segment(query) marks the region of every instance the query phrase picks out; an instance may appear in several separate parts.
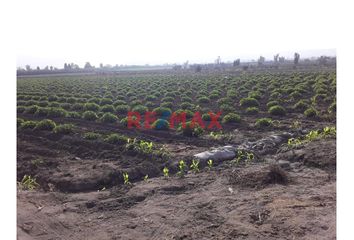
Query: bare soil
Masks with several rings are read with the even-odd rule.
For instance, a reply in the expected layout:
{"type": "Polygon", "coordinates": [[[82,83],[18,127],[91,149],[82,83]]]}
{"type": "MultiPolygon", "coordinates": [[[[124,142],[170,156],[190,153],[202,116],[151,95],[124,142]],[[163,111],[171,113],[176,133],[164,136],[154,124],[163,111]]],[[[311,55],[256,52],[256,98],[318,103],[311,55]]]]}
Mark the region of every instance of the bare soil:
{"type": "MultiPolygon", "coordinates": [[[[228,143],[239,144],[247,140],[256,140],[275,132],[283,131],[282,125],[271,131],[256,131],[251,127],[227,127],[232,136],[227,140],[219,140],[211,141],[206,138],[186,138],[175,133],[149,130],[139,132],[77,120],[75,123],[80,129],[75,135],[58,135],[46,132],[18,131],[17,136],[17,166],[18,182],[26,173],[35,176],[41,187],[34,191],[17,190],[18,239],[226,239],[336,239],[336,138],[329,138],[314,141],[298,149],[290,150],[275,149],[270,153],[259,155],[257,161],[247,164],[236,165],[229,161],[225,161],[209,170],[203,168],[196,174],[189,172],[182,178],[175,176],[177,160],[183,159],[190,160],[193,155],[216,146],[222,146],[228,143]],[[88,141],[80,137],[80,133],[89,129],[105,132],[116,132],[131,136],[137,136],[165,145],[174,158],[168,160],[161,158],[152,159],[147,156],[132,153],[119,146],[97,141],[88,141]],[[290,162],[290,168],[281,168],[270,162],[285,160],[290,162]],[[123,185],[122,172],[128,172],[132,185],[123,185]],[[163,166],[168,166],[172,175],[168,178],[161,176],[163,166]],[[141,180],[147,173],[150,178],[146,181],[141,180]]],[[[328,123],[304,122],[304,128],[322,127],[328,123]]]]}

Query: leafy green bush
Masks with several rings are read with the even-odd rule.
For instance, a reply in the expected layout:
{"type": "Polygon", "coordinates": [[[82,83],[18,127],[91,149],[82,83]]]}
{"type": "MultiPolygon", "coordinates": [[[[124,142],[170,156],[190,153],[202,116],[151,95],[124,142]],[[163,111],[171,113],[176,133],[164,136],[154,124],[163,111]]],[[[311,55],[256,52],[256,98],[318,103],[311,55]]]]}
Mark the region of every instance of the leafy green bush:
{"type": "Polygon", "coordinates": [[[286,112],[285,108],[279,105],[276,105],[269,108],[269,113],[273,115],[279,116],[283,116],[287,113],[286,112]]]}
{"type": "Polygon", "coordinates": [[[167,120],[163,119],[158,119],[152,124],[152,128],[156,130],[168,130],[169,128],[169,122],[167,120]]]}
{"type": "Polygon", "coordinates": [[[69,118],[78,119],[82,117],[80,113],[76,112],[67,112],[67,113],[66,117],[69,118]]]}
{"type": "Polygon", "coordinates": [[[38,108],[36,112],[35,111],[34,116],[39,117],[43,117],[48,115],[49,109],[50,108],[39,107],[41,108],[38,108]]]}
{"type": "Polygon", "coordinates": [[[24,119],[20,118],[17,118],[17,127],[19,127],[25,122],[24,119]]]}
{"type": "Polygon", "coordinates": [[[104,140],[105,141],[112,144],[117,144],[122,145],[127,143],[127,137],[113,133],[113,134],[108,135],[104,140]]]}
{"type": "Polygon", "coordinates": [[[306,101],[302,99],[303,100],[299,100],[293,107],[293,109],[300,112],[304,112],[309,106],[307,102],[306,101]]]}
{"type": "Polygon", "coordinates": [[[100,100],[100,104],[101,106],[104,105],[109,105],[113,104],[113,103],[112,99],[108,98],[103,98],[100,100]]]}
{"type": "Polygon", "coordinates": [[[258,114],[259,110],[257,107],[248,107],[246,110],[246,114],[253,115],[254,115],[258,114]]]}
{"type": "Polygon", "coordinates": [[[115,112],[115,107],[114,109],[113,105],[105,105],[101,107],[100,110],[102,112],[106,112],[104,113],[110,112],[111,113],[115,112]]]}
{"type": "Polygon", "coordinates": [[[163,107],[159,107],[154,109],[153,108],[153,112],[156,112],[156,115],[159,116],[166,116],[166,117],[171,115],[172,113],[172,112],[170,108],[163,107]]]}
{"type": "Polygon", "coordinates": [[[211,118],[209,114],[207,113],[206,113],[202,115],[202,119],[205,121],[211,121],[211,118]]]}
{"type": "Polygon", "coordinates": [[[78,111],[80,111],[84,109],[84,104],[80,103],[76,103],[71,106],[71,110],[78,111]]]}
{"type": "Polygon", "coordinates": [[[27,108],[26,107],[25,113],[28,114],[33,114],[40,108],[36,105],[32,106],[31,106],[27,108]]]}
{"type": "Polygon", "coordinates": [[[256,127],[261,128],[265,128],[273,126],[273,124],[272,119],[268,118],[259,118],[261,119],[257,119],[255,125],[256,127]]]}
{"type": "Polygon", "coordinates": [[[268,109],[273,106],[278,105],[279,105],[279,102],[275,100],[271,101],[270,100],[267,104],[267,107],[268,109]]]}
{"type": "Polygon", "coordinates": [[[47,116],[50,117],[65,117],[67,113],[68,112],[61,108],[50,108],[49,107],[47,116]]]}
{"type": "Polygon", "coordinates": [[[173,102],[162,102],[160,105],[160,107],[171,108],[175,105],[174,104],[173,102]]]}
{"type": "Polygon", "coordinates": [[[317,110],[312,107],[308,108],[306,111],[305,109],[304,115],[308,118],[314,118],[318,115],[317,110]]]}
{"type": "Polygon", "coordinates": [[[330,113],[336,113],[336,102],[334,102],[329,106],[328,111],[330,113]]]}
{"type": "Polygon", "coordinates": [[[186,109],[191,110],[194,106],[194,105],[188,102],[182,102],[180,105],[180,106],[182,109],[186,109]]]}
{"type": "Polygon", "coordinates": [[[83,137],[85,138],[83,139],[92,140],[96,140],[100,138],[101,138],[101,134],[93,132],[88,132],[86,133],[85,133],[83,137]]]}
{"type": "Polygon", "coordinates": [[[85,111],[82,116],[83,119],[90,121],[94,121],[98,119],[98,117],[96,113],[92,111],[85,111]]]}
{"type": "Polygon", "coordinates": [[[56,123],[53,121],[49,119],[46,119],[39,121],[34,129],[35,130],[44,130],[51,131],[56,127],[56,123]]]}
{"type": "Polygon", "coordinates": [[[141,114],[145,114],[145,112],[149,110],[148,109],[146,106],[140,105],[135,105],[137,106],[133,107],[132,111],[135,112],[137,112],[141,114]]]}
{"type": "Polygon", "coordinates": [[[115,115],[111,113],[105,113],[100,119],[102,122],[107,123],[114,123],[118,121],[118,117],[115,115]]]}
{"type": "Polygon", "coordinates": [[[223,104],[220,106],[220,110],[225,113],[229,113],[234,111],[235,109],[232,105],[228,104],[223,104]]]}
{"type": "Polygon", "coordinates": [[[182,132],[182,133],[184,136],[193,137],[198,137],[204,133],[204,131],[196,122],[193,127],[191,121],[187,121],[184,129],[182,124],[181,123],[177,129],[177,131],[182,132]]]}
{"type": "Polygon", "coordinates": [[[222,122],[223,123],[239,123],[241,122],[241,118],[240,115],[233,113],[229,113],[223,117],[222,122]]]}
{"type": "Polygon", "coordinates": [[[248,97],[246,98],[244,98],[240,100],[240,105],[243,107],[258,107],[260,105],[257,99],[248,97]]]}
{"type": "Polygon", "coordinates": [[[125,114],[130,110],[128,109],[130,109],[128,105],[117,105],[115,109],[116,111],[116,113],[125,114]]]}
{"type": "Polygon", "coordinates": [[[24,121],[21,125],[21,129],[34,129],[36,127],[37,123],[36,121],[24,121]]]}
{"type": "Polygon", "coordinates": [[[210,99],[207,97],[205,96],[201,96],[203,97],[199,97],[197,100],[197,102],[201,104],[205,104],[210,102],[210,99]]]}
{"type": "Polygon", "coordinates": [[[61,125],[56,126],[53,130],[54,133],[61,134],[70,134],[74,133],[74,125],[72,124],[59,124],[61,125]]]}
{"type": "Polygon", "coordinates": [[[98,104],[94,103],[86,103],[85,105],[84,103],[83,110],[86,111],[93,111],[95,112],[99,110],[100,106],[98,104]]]}

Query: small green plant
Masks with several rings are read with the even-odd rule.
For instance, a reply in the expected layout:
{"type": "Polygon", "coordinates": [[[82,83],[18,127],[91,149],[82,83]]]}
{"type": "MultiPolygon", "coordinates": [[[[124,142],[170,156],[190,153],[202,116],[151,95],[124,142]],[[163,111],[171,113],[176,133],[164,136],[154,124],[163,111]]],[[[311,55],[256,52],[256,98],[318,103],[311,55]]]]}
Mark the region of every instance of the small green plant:
{"type": "Polygon", "coordinates": [[[200,172],[199,171],[199,160],[197,160],[193,159],[192,162],[191,166],[190,167],[194,173],[200,172]]]}
{"type": "Polygon", "coordinates": [[[108,123],[116,123],[118,121],[118,117],[115,115],[109,112],[106,112],[100,119],[101,122],[108,123]]]}
{"type": "Polygon", "coordinates": [[[319,131],[311,130],[313,131],[310,131],[307,135],[306,133],[305,140],[308,141],[312,141],[318,139],[320,136],[319,131]]]}
{"type": "Polygon", "coordinates": [[[280,116],[284,116],[286,113],[286,112],[285,108],[279,105],[276,105],[269,108],[269,113],[272,115],[280,116]]]}
{"type": "Polygon", "coordinates": [[[146,174],[143,178],[144,182],[147,182],[149,178],[148,174],[147,176],[146,174]]]}
{"type": "Polygon", "coordinates": [[[322,133],[324,137],[333,136],[337,135],[336,134],[336,128],[334,127],[326,127],[324,128],[322,133]]]}
{"type": "Polygon", "coordinates": [[[210,159],[207,161],[208,168],[210,171],[213,165],[213,161],[214,160],[210,159]]]}
{"type": "Polygon", "coordinates": [[[254,154],[252,153],[246,153],[247,158],[246,159],[247,164],[248,163],[254,160],[254,154]]]}
{"type": "Polygon", "coordinates": [[[36,127],[37,123],[36,121],[25,121],[21,124],[20,128],[23,129],[34,129],[36,127]]]}
{"type": "Polygon", "coordinates": [[[287,142],[287,146],[290,148],[296,148],[302,144],[303,143],[300,139],[296,138],[289,138],[287,142]]]}
{"type": "Polygon", "coordinates": [[[36,128],[35,126],[34,130],[42,130],[51,131],[56,127],[56,123],[53,121],[49,119],[44,119],[37,123],[36,128]]]}
{"type": "Polygon", "coordinates": [[[221,139],[223,134],[222,132],[210,132],[209,135],[212,139],[217,140],[221,139]]]}
{"type": "Polygon", "coordinates": [[[82,116],[83,119],[90,121],[94,121],[98,119],[98,117],[96,113],[92,111],[85,111],[82,116]]]}
{"type": "Polygon", "coordinates": [[[104,141],[109,143],[112,144],[118,144],[122,145],[127,143],[127,138],[124,136],[113,133],[113,134],[108,135],[104,140],[104,141]]]}
{"type": "Polygon", "coordinates": [[[39,158],[32,160],[31,163],[33,166],[37,167],[44,163],[43,159],[39,158]]]}
{"type": "Polygon", "coordinates": [[[257,119],[255,125],[258,128],[267,128],[273,126],[273,122],[272,119],[268,118],[259,118],[261,119],[257,119]]]}
{"type": "Polygon", "coordinates": [[[124,172],[126,173],[123,173],[124,184],[126,185],[130,185],[131,184],[129,180],[129,176],[128,173],[124,172]]]}
{"type": "Polygon", "coordinates": [[[24,175],[24,176],[21,181],[17,184],[19,185],[21,189],[26,190],[33,190],[40,186],[39,185],[36,180],[36,178],[33,178],[29,175],[24,175]]]}
{"type": "Polygon", "coordinates": [[[93,132],[88,132],[86,133],[85,133],[83,137],[85,138],[83,139],[92,140],[96,140],[100,138],[101,136],[101,134],[93,132]]]}
{"type": "Polygon", "coordinates": [[[300,122],[296,120],[296,121],[293,122],[291,126],[291,128],[296,129],[302,128],[301,127],[301,122],[300,122]]]}
{"type": "Polygon", "coordinates": [[[223,123],[239,123],[241,122],[241,118],[240,115],[233,113],[229,113],[223,117],[222,122],[223,123]]]}
{"type": "Polygon", "coordinates": [[[308,108],[304,113],[304,115],[308,118],[315,118],[318,114],[316,109],[312,108],[308,108]]]}
{"type": "Polygon", "coordinates": [[[178,170],[177,174],[178,176],[183,177],[185,173],[187,166],[184,160],[180,160],[178,163],[179,172],[178,170]]]}
{"type": "Polygon", "coordinates": [[[74,125],[72,124],[62,124],[57,126],[53,129],[54,134],[55,133],[58,134],[72,134],[74,131],[74,125]]]}
{"type": "Polygon", "coordinates": [[[164,177],[167,177],[165,178],[169,177],[169,169],[166,167],[163,168],[163,173],[164,177]]]}

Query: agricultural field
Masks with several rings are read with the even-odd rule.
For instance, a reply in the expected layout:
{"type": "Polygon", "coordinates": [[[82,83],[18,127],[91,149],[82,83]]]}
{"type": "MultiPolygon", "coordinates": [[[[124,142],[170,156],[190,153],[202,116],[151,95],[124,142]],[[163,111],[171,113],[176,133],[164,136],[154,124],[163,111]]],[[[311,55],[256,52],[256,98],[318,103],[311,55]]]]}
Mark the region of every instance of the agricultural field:
{"type": "Polygon", "coordinates": [[[336,67],[311,67],[298,69],[291,67],[284,69],[267,68],[259,70],[181,71],[167,70],[124,72],[114,74],[17,76],[17,194],[18,235],[23,239],[336,239],[336,67]],[[171,116],[182,113],[186,116],[185,126],[177,121],[171,128],[171,116]],[[146,112],[155,112],[155,117],[148,125],[146,112]],[[129,118],[133,112],[135,117],[129,118]]]}

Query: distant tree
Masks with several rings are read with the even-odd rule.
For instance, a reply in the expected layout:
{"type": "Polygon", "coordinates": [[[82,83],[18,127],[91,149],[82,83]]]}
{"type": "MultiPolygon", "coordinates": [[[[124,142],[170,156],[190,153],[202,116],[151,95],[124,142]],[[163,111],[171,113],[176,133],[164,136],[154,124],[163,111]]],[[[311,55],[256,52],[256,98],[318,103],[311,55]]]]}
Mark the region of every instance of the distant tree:
{"type": "Polygon", "coordinates": [[[47,71],[49,70],[49,67],[47,66],[43,69],[47,71]]]}
{"type": "Polygon", "coordinates": [[[90,63],[88,62],[86,62],[84,66],[84,69],[92,69],[92,67],[90,63]]]}
{"type": "Polygon", "coordinates": [[[279,61],[280,63],[284,63],[285,61],[285,57],[279,57],[279,61]]]}
{"type": "Polygon", "coordinates": [[[279,60],[279,54],[275,54],[277,55],[274,55],[274,61],[276,64],[279,60]]]}
{"type": "Polygon", "coordinates": [[[240,59],[236,59],[235,61],[234,59],[233,66],[234,67],[235,67],[240,65],[240,59]]]}
{"type": "Polygon", "coordinates": [[[101,69],[104,67],[102,62],[101,64],[100,62],[100,65],[99,65],[101,69]]]}
{"type": "Polygon", "coordinates": [[[53,71],[53,66],[50,66],[50,71],[53,71]]]}
{"type": "Polygon", "coordinates": [[[300,58],[300,54],[299,53],[295,53],[294,56],[294,63],[295,65],[298,64],[300,58]]]}
{"type": "Polygon", "coordinates": [[[68,68],[68,64],[66,63],[64,63],[64,70],[67,70],[68,68]]]}
{"type": "Polygon", "coordinates": [[[25,67],[26,71],[31,71],[31,69],[30,65],[26,65],[25,67]]]}
{"type": "Polygon", "coordinates": [[[40,71],[40,67],[38,65],[36,69],[38,71],[40,71]]]}
{"type": "Polygon", "coordinates": [[[261,56],[260,56],[258,60],[258,65],[263,65],[265,61],[265,57],[261,56]]]}

